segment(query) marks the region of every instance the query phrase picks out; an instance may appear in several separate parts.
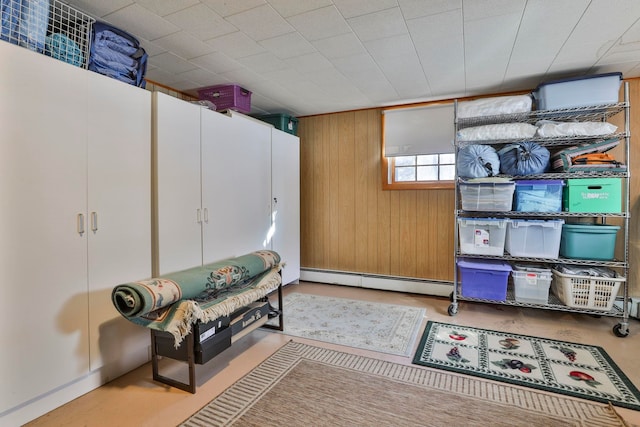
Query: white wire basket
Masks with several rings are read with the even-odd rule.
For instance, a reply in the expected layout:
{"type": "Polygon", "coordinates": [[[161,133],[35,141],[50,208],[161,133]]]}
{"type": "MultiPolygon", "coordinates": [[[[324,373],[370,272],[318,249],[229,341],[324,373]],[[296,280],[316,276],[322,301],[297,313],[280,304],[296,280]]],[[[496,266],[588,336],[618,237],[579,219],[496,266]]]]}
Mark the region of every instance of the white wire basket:
{"type": "Polygon", "coordinates": [[[553,279],[551,285],[552,292],[566,305],[571,307],[607,311],[611,311],[620,286],[626,279],[622,277],[610,278],[601,277],[564,274],[552,268],[553,279]]]}
{"type": "Polygon", "coordinates": [[[87,69],[90,49],[92,26],[96,19],[59,0],[1,0],[0,39],[29,49],[82,68],[87,69]]]}

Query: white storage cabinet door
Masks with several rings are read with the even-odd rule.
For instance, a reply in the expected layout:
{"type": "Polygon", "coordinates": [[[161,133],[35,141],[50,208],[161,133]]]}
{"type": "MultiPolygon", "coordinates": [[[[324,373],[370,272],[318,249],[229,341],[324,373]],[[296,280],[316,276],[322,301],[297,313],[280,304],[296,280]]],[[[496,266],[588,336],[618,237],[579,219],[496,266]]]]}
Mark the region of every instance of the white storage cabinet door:
{"type": "Polygon", "coordinates": [[[108,371],[117,368],[114,372],[105,372],[109,376],[120,375],[144,363],[147,359],[148,331],[124,319],[117,311],[111,302],[111,291],[117,284],[149,278],[151,274],[151,93],[147,91],[95,73],[89,73],[88,132],[88,159],[89,197],[88,206],[89,232],[89,325],[91,370],[106,366],[108,371]]]}
{"type": "Polygon", "coordinates": [[[203,206],[208,206],[208,224],[204,227],[203,248],[204,263],[241,255],[254,251],[271,247],[270,239],[271,161],[271,127],[262,122],[237,113],[231,113],[231,119],[220,120],[215,115],[220,113],[204,111],[202,153],[203,206]]]}
{"type": "Polygon", "coordinates": [[[155,158],[155,227],[157,244],[152,275],[156,276],[202,265],[202,231],[201,222],[202,214],[200,160],[200,111],[201,107],[162,93],[154,92],[155,158]]]}
{"type": "Polygon", "coordinates": [[[86,225],[78,222],[86,217],[87,195],[87,156],[86,143],[87,71],[7,43],[0,42],[0,130],[0,201],[0,339],[4,346],[0,354],[0,414],[89,373],[87,314],[87,240],[86,225]]]}
{"type": "Polygon", "coordinates": [[[300,275],[300,145],[298,137],[273,128],[272,135],[272,161],[273,231],[272,248],[280,254],[285,266],[282,271],[283,285],[299,280],[300,275]]]}

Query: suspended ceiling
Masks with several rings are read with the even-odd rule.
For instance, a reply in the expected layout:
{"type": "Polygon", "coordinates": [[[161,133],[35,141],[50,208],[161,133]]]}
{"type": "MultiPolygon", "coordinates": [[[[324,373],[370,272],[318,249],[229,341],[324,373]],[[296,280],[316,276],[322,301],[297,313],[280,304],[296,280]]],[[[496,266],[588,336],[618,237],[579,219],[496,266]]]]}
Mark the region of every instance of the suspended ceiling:
{"type": "Polygon", "coordinates": [[[425,101],[532,89],[542,82],[560,78],[608,72],[622,72],[625,78],[640,76],[640,1],[634,0],[135,0],[73,0],[68,3],[100,20],[108,22],[135,35],[149,54],[148,79],[187,93],[196,94],[196,88],[219,84],[238,84],[252,92],[252,113],[286,113],[298,116],[425,101]]]}

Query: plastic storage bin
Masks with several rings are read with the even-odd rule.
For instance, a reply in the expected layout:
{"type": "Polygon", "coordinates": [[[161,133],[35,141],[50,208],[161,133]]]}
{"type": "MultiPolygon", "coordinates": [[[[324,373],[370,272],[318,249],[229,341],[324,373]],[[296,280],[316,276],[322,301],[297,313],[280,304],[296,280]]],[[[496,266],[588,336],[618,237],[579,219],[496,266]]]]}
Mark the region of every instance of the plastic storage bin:
{"type": "Polygon", "coordinates": [[[490,300],[502,301],[506,300],[506,296],[508,277],[512,269],[508,263],[502,261],[496,260],[458,259],[457,263],[460,273],[461,295],[465,297],[478,298],[490,300]]]}
{"type": "Polygon", "coordinates": [[[553,277],[551,287],[552,292],[566,305],[570,307],[606,311],[611,311],[620,286],[625,280],[625,278],[609,278],[590,276],[586,276],[565,274],[553,269],[552,271],[553,277]]]}
{"type": "Polygon", "coordinates": [[[504,219],[486,218],[459,218],[458,221],[460,248],[460,252],[464,254],[489,255],[496,255],[500,256],[504,254],[506,232],[508,220],[504,219]]]}
{"type": "Polygon", "coordinates": [[[540,84],[533,92],[533,96],[536,102],[536,106],[538,110],[573,108],[617,103],[619,99],[619,89],[622,82],[622,74],[618,72],[602,74],[550,81],[540,84]]]}
{"type": "Polygon", "coordinates": [[[526,212],[558,212],[562,211],[562,201],[564,181],[560,180],[515,180],[514,205],[514,210],[526,212]]]}
{"type": "Polygon", "coordinates": [[[198,89],[198,95],[200,100],[207,100],[213,103],[218,111],[229,109],[244,113],[249,113],[251,109],[251,91],[243,88],[237,85],[216,85],[198,89]]]}
{"type": "Polygon", "coordinates": [[[468,211],[510,211],[512,207],[515,182],[479,182],[475,183],[467,182],[461,182],[459,185],[461,197],[461,201],[462,209],[468,211]]]}
{"type": "Polygon", "coordinates": [[[258,116],[259,119],[268,123],[272,124],[275,128],[288,133],[295,135],[297,135],[298,125],[298,119],[292,116],[284,114],[273,114],[269,115],[264,115],[258,116]]]}
{"type": "Polygon", "coordinates": [[[621,192],[622,182],[621,178],[590,178],[586,179],[569,179],[563,193],[563,201],[564,211],[573,212],[600,213],[620,213],[622,204],[621,192]]]}
{"type": "Polygon", "coordinates": [[[505,245],[505,249],[511,256],[531,257],[558,259],[564,220],[523,220],[511,219],[508,224],[507,229],[505,245]]]}
{"type": "Polygon", "coordinates": [[[552,274],[551,269],[529,266],[515,265],[511,274],[513,278],[515,298],[517,302],[544,304],[548,304],[548,299],[549,291],[552,279],[552,274]]]}
{"type": "Polygon", "coordinates": [[[601,260],[613,260],[617,234],[620,226],[599,224],[564,224],[562,228],[562,234],[560,246],[560,255],[569,258],[601,260]]]}

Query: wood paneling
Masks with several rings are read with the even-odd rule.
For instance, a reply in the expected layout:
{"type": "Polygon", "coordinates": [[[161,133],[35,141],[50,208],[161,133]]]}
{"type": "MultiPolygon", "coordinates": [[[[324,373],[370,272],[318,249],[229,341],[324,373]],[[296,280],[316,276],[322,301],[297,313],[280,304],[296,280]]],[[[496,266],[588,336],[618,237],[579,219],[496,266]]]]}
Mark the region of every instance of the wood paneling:
{"type": "MultiPolygon", "coordinates": [[[[454,264],[453,257],[454,189],[382,191],[380,162],[381,138],[381,109],[370,109],[301,118],[299,124],[301,143],[301,267],[452,281],[454,264]]],[[[633,157],[639,151],[640,115],[634,112],[640,110],[640,79],[630,79],[631,121],[631,187],[630,196],[631,216],[629,232],[630,294],[636,296],[640,295],[638,266],[636,261],[640,256],[640,165],[633,157]]],[[[622,117],[615,117],[611,122],[622,127],[622,117]]],[[[622,151],[618,150],[614,154],[621,159],[622,151]]],[[[620,232],[619,243],[624,238],[620,232]]]]}
{"type": "Polygon", "coordinates": [[[452,280],[453,223],[453,190],[422,190],[382,191],[380,161],[381,139],[381,113],[379,108],[301,118],[299,125],[301,146],[301,267],[441,280],[452,280]]]}

